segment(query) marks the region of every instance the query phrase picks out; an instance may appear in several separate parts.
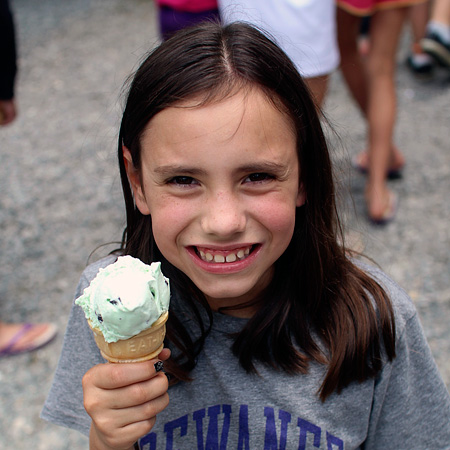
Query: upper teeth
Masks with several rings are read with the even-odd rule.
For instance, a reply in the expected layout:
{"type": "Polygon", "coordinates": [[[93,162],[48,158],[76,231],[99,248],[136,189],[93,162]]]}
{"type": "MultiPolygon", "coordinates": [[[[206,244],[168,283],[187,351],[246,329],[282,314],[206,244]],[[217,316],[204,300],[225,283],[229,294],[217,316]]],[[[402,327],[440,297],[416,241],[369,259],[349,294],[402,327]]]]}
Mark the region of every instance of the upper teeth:
{"type": "Polygon", "coordinates": [[[212,251],[204,250],[199,250],[199,254],[202,260],[209,262],[222,263],[229,262],[227,263],[234,262],[237,260],[241,260],[248,256],[250,252],[250,247],[246,247],[238,250],[227,252],[226,255],[222,252],[223,253],[215,253],[211,250],[212,251]]]}

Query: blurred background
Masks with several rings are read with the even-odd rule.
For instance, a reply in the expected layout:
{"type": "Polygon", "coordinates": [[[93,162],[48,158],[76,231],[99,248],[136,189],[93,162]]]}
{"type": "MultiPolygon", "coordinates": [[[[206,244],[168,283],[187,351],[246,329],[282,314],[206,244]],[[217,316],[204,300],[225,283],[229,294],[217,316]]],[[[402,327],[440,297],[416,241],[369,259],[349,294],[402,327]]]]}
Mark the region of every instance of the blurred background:
{"type": "MultiPolygon", "coordinates": [[[[12,0],[11,5],[15,18],[19,59],[19,72],[16,85],[17,118],[11,125],[0,128],[0,318],[10,322],[57,322],[59,331],[56,341],[36,352],[0,359],[0,448],[67,449],[85,449],[88,441],[78,434],[40,421],[39,415],[56,367],[65,326],[78,279],[88,260],[105,255],[121,237],[124,221],[120,182],[116,165],[116,143],[124,83],[148,50],[158,43],[159,38],[154,3],[150,0],[12,0]]],[[[382,228],[367,223],[364,199],[365,178],[351,169],[349,159],[365,147],[365,125],[338,72],[333,74],[324,110],[334,131],[328,133],[336,165],[343,213],[348,233],[348,242],[374,260],[409,293],[417,307],[431,347],[445,382],[450,388],[450,231],[450,145],[448,140],[450,112],[450,73],[440,68],[427,83],[415,78],[405,65],[411,33],[406,25],[398,55],[398,120],[395,139],[408,160],[403,179],[390,182],[390,188],[399,195],[399,210],[395,221],[382,228]]]]}

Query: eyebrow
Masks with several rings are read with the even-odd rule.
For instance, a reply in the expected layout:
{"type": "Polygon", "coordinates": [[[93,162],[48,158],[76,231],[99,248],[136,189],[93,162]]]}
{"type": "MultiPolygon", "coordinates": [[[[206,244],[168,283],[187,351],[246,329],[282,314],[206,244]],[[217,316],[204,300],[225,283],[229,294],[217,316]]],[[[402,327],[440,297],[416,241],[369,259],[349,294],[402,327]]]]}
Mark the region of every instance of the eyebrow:
{"type": "MultiPolygon", "coordinates": [[[[282,164],[269,161],[258,162],[242,165],[237,168],[236,172],[274,172],[278,174],[286,174],[289,170],[289,166],[286,164],[282,164]]],[[[172,175],[175,173],[181,173],[191,175],[205,175],[206,171],[202,169],[194,167],[181,165],[163,165],[155,168],[154,172],[161,175],[172,175]]]]}
{"type": "Polygon", "coordinates": [[[244,165],[239,167],[239,171],[246,172],[273,172],[278,174],[287,173],[290,167],[286,164],[278,163],[270,161],[265,161],[263,162],[258,162],[244,165]]]}
{"type": "Polygon", "coordinates": [[[204,170],[197,168],[187,166],[177,165],[164,165],[154,168],[154,172],[161,175],[172,175],[175,173],[180,173],[192,175],[203,175],[206,173],[204,170]]]}

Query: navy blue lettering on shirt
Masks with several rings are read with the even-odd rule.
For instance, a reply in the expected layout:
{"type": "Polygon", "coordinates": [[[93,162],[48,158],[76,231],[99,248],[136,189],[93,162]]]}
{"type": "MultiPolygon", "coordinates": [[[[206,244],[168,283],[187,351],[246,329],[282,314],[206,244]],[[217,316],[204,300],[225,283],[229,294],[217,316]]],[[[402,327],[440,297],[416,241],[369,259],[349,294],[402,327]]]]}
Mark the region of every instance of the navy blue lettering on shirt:
{"type": "MultiPolygon", "coordinates": [[[[252,432],[261,432],[251,428],[252,421],[249,412],[248,405],[241,405],[233,411],[231,405],[223,404],[203,408],[175,419],[164,424],[163,431],[158,433],[152,432],[140,439],[139,444],[141,450],[232,450],[253,450],[252,443],[252,432]],[[234,420],[237,425],[237,432],[232,433],[234,438],[230,438],[230,430],[234,420]],[[187,446],[183,447],[183,438],[190,440],[184,440],[187,446]],[[192,445],[196,445],[195,449],[192,445]]],[[[281,409],[277,410],[267,406],[262,411],[265,420],[264,441],[264,450],[287,450],[293,448],[292,443],[288,444],[288,433],[298,436],[298,450],[304,450],[308,448],[320,448],[328,450],[344,450],[344,441],[319,426],[299,417],[294,420],[290,413],[281,409]]]]}

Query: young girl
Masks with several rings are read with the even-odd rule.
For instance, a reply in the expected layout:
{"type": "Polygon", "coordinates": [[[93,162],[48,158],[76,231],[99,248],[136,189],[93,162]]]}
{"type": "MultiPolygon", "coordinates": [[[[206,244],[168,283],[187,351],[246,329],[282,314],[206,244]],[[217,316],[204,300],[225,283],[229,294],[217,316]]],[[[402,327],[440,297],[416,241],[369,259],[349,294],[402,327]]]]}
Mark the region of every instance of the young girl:
{"type": "MultiPolygon", "coordinates": [[[[42,417],[90,435],[92,449],[347,449],[445,449],[450,441],[450,398],[428,348],[416,312],[406,293],[378,270],[352,260],[338,242],[339,223],[336,215],[330,158],[314,103],[294,65],[278,47],[251,26],[237,23],[223,28],[215,24],[205,24],[181,31],[152,52],[138,70],[130,87],[119,135],[119,162],[127,213],[127,226],[120,254],[130,254],[147,263],[161,260],[164,274],[170,278],[172,293],[166,345],[158,360],[132,364],[104,364],[80,307],[73,307],[60,361],[42,417]],[[162,360],[171,381],[159,371],[162,360]]],[[[99,270],[117,259],[112,255],[86,268],[76,292],[77,298],[99,270]]]]}

